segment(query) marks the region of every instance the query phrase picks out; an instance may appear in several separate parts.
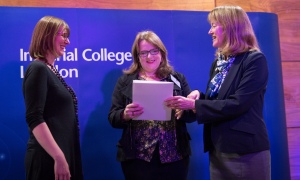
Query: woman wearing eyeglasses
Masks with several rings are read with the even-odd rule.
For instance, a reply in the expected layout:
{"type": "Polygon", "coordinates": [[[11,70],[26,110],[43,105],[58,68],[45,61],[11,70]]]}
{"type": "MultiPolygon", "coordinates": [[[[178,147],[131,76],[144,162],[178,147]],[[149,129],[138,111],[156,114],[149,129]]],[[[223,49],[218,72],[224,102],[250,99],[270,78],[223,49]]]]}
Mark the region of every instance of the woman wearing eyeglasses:
{"type": "Polygon", "coordinates": [[[174,95],[187,96],[191,91],[186,79],[182,74],[174,71],[167,58],[167,50],[160,38],[153,31],[143,31],[138,33],[133,44],[132,49],[133,62],[128,70],[124,70],[124,74],[117,81],[112,97],[112,103],[108,118],[111,125],[115,128],[123,129],[122,136],[117,145],[118,149],[117,160],[121,162],[121,166],[126,180],[163,180],[168,179],[179,180],[183,180],[187,179],[189,160],[191,153],[189,141],[190,137],[186,127],[186,122],[190,122],[194,121],[194,115],[192,111],[185,111],[180,119],[176,119],[174,110],[172,113],[172,117],[170,121],[143,120],[131,120],[143,113],[143,108],[132,101],[132,86],[133,80],[156,81],[165,81],[174,82],[174,95]]]}
{"type": "Polygon", "coordinates": [[[83,178],[81,159],[79,136],[77,100],[75,93],[70,86],[69,87],[54,66],[55,59],[63,55],[65,47],[70,44],[69,38],[70,32],[68,24],[63,20],[59,18],[51,16],[45,16],[39,20],[34,29],[29,52],[34,61],[31,62],[26,70],[25,76],[23,82],[23,92],[26,109],[26,120],[29,131],[29,139],[27,143],[27,147],[25,159],[26,180],[82,180],[83,178]]]}

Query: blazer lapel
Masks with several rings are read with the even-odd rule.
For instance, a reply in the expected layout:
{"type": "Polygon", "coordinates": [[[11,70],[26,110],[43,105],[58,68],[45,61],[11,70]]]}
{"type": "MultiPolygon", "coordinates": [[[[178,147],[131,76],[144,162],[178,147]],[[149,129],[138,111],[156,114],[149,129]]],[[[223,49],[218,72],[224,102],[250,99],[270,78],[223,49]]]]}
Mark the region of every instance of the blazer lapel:
{"type": "Polygon", "coordinates": [[[123,87],[120,91],[120,93],[124,94],[123,95],[131,100],[132,100],[132,88],[133,80],[138,79],[137,76],[138,78],[138,74],[136,73],[131,75],[130,75],[126,81],[126,86],[123,87]]]}
{"type": "Polygon", "coordinates": [[[123,95],[131,100],[132,100],[132,82],[131,82],[121,90],[121,92],[123,95]]]}
{"type": "Polygon", "coordinates": [[[242,54],[241,54],[237,56],[236,57],[232,65],[229,70],[229,71],[224,80],[224,81],[221,86],[221,89],[219,90],[218,99],[223,99],[230,87],[237,74],[244,59],[246,59],[249,53],[247,52],[242,54]]]}

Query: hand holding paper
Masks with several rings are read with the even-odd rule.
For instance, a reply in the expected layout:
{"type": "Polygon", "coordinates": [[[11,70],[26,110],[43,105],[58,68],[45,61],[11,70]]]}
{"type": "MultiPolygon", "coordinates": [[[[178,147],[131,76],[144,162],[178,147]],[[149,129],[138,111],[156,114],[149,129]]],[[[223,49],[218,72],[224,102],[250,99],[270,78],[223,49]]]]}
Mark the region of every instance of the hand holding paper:
{"type": "Polygon", "coordinates": [[[131,103],[127,105],[124,111],[123,116],[123,120],[128,121],[131,119],[140,115],[143,113],[143,106],[142,108],[139,104],[133,103],[131,103]]]}

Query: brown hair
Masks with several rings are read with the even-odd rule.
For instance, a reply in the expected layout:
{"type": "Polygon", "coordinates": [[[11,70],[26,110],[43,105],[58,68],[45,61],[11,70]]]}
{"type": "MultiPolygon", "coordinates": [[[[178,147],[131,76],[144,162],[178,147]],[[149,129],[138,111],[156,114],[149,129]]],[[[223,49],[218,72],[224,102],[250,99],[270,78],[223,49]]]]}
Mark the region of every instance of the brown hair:
{"type": "Polygon", "coordinates": [[[139,50],[139,45],[140,41],[145,40],[153,45],[159,49],[162,57],[161,62],[155,74],[159,78],[163,78],[173,72],[173,68],[169,63],[168,57],[167,56],[168,54],[165,46],[159,37],[152,31],[142,31],[137,34],[133,44],[132,46],[132,50],[133,62],[129,68],[122,71],[126,74],[131,74],[140,71],[142,67],[139,61],[139,54],[138,56],[139,50]]]}
{"type": "Polygon", "coordinates": [[[54,54],[57,58],[58,56],[56,51],[55,53],[54,46],[55,38],[61,27],[63,29],[61,30],[66,30],[66,31],[68,38],[70,34],[70,30],[68,24],[63,20],[59,18],[51,16],[45,16],[39,20],[36,25],[33,31],[32,37],[29,50],[30,56],[35,59],[45,59],[48,52],[49,53],[54,54]]]}

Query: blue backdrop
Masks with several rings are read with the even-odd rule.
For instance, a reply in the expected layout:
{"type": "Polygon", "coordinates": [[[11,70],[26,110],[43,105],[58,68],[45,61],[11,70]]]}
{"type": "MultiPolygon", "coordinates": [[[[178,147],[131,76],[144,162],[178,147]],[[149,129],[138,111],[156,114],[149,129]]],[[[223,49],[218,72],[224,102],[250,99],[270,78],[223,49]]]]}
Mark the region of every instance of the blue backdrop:
{"type": "MultiPolygon", "coordinates": [[[[46,15],[52,15],[62,18],[70,25],[71,31],[70,44],[67,48],[65,55],[56,62],[57,68],[76,92],[79,102],[79,117],[81,129],[81,140],[85,180],[106,179],[123,179],[120,166],[116,159],[116,144],[121,135],[121,130],[114,129],[109,125],[107,117],[111,101],[111,95],[117,79],[121,74],[123,69],[129,67],[132,61],[131,48],[134,39],[137,32],[148,29],[155,31],[161,37],[169,52],[169,59],[176,70],[184,73],[192,89],[200,89],[204,92],[210,65],[214,58],[211,36],[207,34],[210,27],[206,19],[208,12],[185,11],[161,11],[84,9],[64,8],[30,8],[0,7],[0,52],[1,56],[0,67],[0,166],[0,179],[24,179],[24,159],[28,130],[25,121],[25,110],[21,88],[23,75],[26,68],[31,61],[28,52],[32,32],[35,25],[40,18],[46,15]]],[[[284,104],[277,15],[268,13],[248,13],[261,47],[268,60],[270,75],[266,97],[264,113],[271,143],[272,169],[272,180],[290,179],[284,104]]],[[[208,155],[203,153],[202,126],[192,122],[188,127],[192,139],[191,143],[193,153],[191,160],[189,176],[190,180],[200,179],[209,180],[208,155]]]]}

